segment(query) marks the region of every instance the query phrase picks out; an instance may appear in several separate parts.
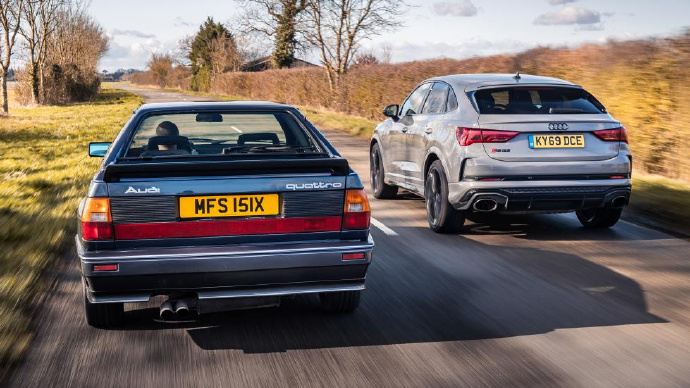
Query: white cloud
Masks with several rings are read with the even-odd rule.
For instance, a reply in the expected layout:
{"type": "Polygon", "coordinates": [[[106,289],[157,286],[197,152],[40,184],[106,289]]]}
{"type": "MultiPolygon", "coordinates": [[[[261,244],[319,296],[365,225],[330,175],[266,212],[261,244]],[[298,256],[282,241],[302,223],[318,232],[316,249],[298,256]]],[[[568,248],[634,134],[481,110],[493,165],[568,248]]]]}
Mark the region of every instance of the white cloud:
{"type": "Polygon", "coordinates": [[[186,20],[182,17],[179,16],[174,19],[174,25],[177,27],[195,27],[198,25],[197,24],[190,22],[186,20]]]}
{"type": "Polygon", "coordinates": [[[148,61],[153,52],[171,52],[176,49],[176,42],[162,42],[156,39],[151,38],[141,41],[121,42],[115,37],[109,44],[109,50],[99,63],[99,68],[113,71],[119,68],[132,68],[145,69],[148,61]]]}
{"type": "Polygon", "coordinates": [[[578,0],[549,0],[549,3],[552,5],[561,5],[575,2],[578,0]]]}
{"type": "Polygon", "coordinates": [[[590,10],[589,9],[567,6],[559,10],[540,15],[534,20],[534,24],[545,25],[578,25],[597,24],[601,22],[601,15],[599,12],[590,10]]]}
{"type": "Polygon", "coordinates": [[[511,40],[487,40],[474,36],[460,42],[449,43],[443,42],[421,42],[417,43],[407,42],[381,42],[366,48],[381,52],[380,48],[384,46],[390,46],[392,49],[392,62],[396,63],[420,60],[438,59],[441,58],[464,59],[474,57],[480,57],[500,54],[520,52],[535,47],[537,44],[511,40]]]}
{"type": "Polygon", "coordinates": [[[449,16],[468,17],[475,16],[478,11],[475,5],[469,0],[465,0],[461,3],[457,2],[437,2],[433,4],[433,9],[436,14],[442,16],[449,16]]]}
{"type": "Polygon", "coordinates": [[[117,35],[124,36],[128,36],[136,38],[144,38],[142,39],[154,38],[157,36],[153,34],[147,34],[143,32],[135,30],[123,30],[115,29],[110,33],[114,36],[117,35]]]}

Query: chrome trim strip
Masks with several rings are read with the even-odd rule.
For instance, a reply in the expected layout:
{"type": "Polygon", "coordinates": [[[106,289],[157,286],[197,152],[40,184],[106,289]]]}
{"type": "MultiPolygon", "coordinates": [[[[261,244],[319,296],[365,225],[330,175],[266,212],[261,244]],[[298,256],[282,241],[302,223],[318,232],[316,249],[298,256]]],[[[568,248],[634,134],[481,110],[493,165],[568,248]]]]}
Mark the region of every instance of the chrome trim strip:
{"type": "MultiPolygon", "coordinates": [[[[327,286],[321,285],[307,285],[289,286],[269,288],[243,289],[231,290],[198,292],[198,300],[204,300],[227,299],[238,298],[255,297],[282,296],[331,292],[354,291],[361,291],[366,289],[365,284],[353,284],[331,285],[327,286]]],[[[94,295],[90,292],[87,292],[87,297],[90,303],[96,304],[107,303],[145,303],[150,301],[150,296],[145,294],[138,295],[110,296],[100,296],[94,295]]]]}
{"type": "Polygon", "coordinates": [[[345,244],[341,245],[331,244],[327,246],[305,246],[301,247],[293,245],[289,248],[283,247],[276,247],[272,249],[261,249],[249,250],[235,248],[231,250],[227,249],[210,251],[209,249],[202,249],[190,251],[189,253],[175,253],[175,248],[164,248],[157,250],[157,253],[139,254],[134,250],[117,252],[121,254],[102,254],[107,252],[99,253],[95,254],[86,252],[78,243],[78,254],[82,262],[86,263],[106,261],[114,261],[136,259],[152,260],[161,259],[169,260],[191,258],[235,257],[262,256],[267,255],[301,253],[306,254],[323,252],[334,253],[354,251],[372,251],[374,247],[373,239],[370,235],[367,243],[353,244],[345,244]]]}
{"type": "Polygon", "coordinates": [[[144,303],[150,301],[150,295],[137,295],[115,296],[98,296],[94,295],[90,292],[87,292],[87,297],[90,303],[96,304],[105,303],[144,303]]]}
{"type": "Polygon", "coordinates": [[[353,291],[360,291],[365,289],[365,284],[347,284],[341,285],[324,286],[320,285],[310,286],[306,285],[259,289],[247,289],[204,292],[198,292],[198,296],[199,300],[234,298],[273,296],[278,296],[304,294],[330,292],[353,291]]]}

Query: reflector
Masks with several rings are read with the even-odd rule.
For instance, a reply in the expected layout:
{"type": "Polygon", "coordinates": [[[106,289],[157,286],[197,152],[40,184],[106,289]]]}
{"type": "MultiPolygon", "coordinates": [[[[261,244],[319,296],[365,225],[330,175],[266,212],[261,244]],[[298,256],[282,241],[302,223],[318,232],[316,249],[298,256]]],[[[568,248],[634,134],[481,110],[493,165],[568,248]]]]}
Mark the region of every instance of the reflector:
{"type": "Polygon", "coordinates": [[[360,260],[365,259],[366,256],[365,253],[348,253],[342,255],[342,260],[360,260]]]}

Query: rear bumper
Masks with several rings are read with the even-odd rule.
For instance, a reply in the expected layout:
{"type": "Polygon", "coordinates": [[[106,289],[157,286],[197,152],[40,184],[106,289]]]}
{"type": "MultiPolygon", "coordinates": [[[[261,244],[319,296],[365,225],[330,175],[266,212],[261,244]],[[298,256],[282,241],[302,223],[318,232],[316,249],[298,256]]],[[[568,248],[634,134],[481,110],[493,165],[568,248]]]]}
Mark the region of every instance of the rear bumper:
{"type": "Polygon", "coordinates": [[[178,293],[194,293],[201,299],[229,298],[253,296],[270,296],[363,289],[366,272],[371,261],[374,244],[370,236],[368,241],[331,241],[314,243],[249,246],[237,246],[137,249],[122,251],[86,252],[77,240],[81,269],[86,282],[87,296],[92,303],[145,302],[155,295],[178,293]],[[93,272],[96,264],[118,264],[118,270],[113,272],[93,272]],[[344,253],[365,253],[365,258],[357,260],[342,260],[344,253]]]}
{"type": "Polygon", "coordinates": [[[588,185],[574,185],[563,182],[561,186],[554,185],[555,182],[533,182],[529,185],[516,185],[512,187],[506,187],[505,182],[488,182],[467,187],[463,187],[461,196],[456,191],[456,199],[452,204],[457,210],[476,210],[474,205],[480,200],[485,199],[493,200],[497,203],[496,212],[520,212],[527,213],[572,211],[591,208],[620,207],[627,205],[631,194],[630,180],[616,180],[617,185],[594,184],[590,181],[588,185]]]}

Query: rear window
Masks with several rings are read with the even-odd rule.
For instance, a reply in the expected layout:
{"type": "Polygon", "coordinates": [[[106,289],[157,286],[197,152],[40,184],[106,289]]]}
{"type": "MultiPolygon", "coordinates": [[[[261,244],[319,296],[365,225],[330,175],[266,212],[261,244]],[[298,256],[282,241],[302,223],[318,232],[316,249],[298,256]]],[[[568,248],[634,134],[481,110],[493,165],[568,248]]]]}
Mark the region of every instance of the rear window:
{"type": "Polygon", "coordinates": [[[474,99],[481,114],[597,114],[606,113],[606,109],[590,94],[582,89],[574,88],[550,87],[509,87],[505,88],[496,88],[474,91],[474,99]]]}
{"type": "Polygon", "coordinates": [[[200,155],[208,156],[219,155],[239,156],[249,154],[265,153],[288,154],[322,153],[322,150],[296,120],[293,116],[285,112],[245,113],[229,112],[215,112],[157,114],[146,117],[140,124],[136,130],[125,157],[132,158],[157,157],[180,157],[200,155]]]}

